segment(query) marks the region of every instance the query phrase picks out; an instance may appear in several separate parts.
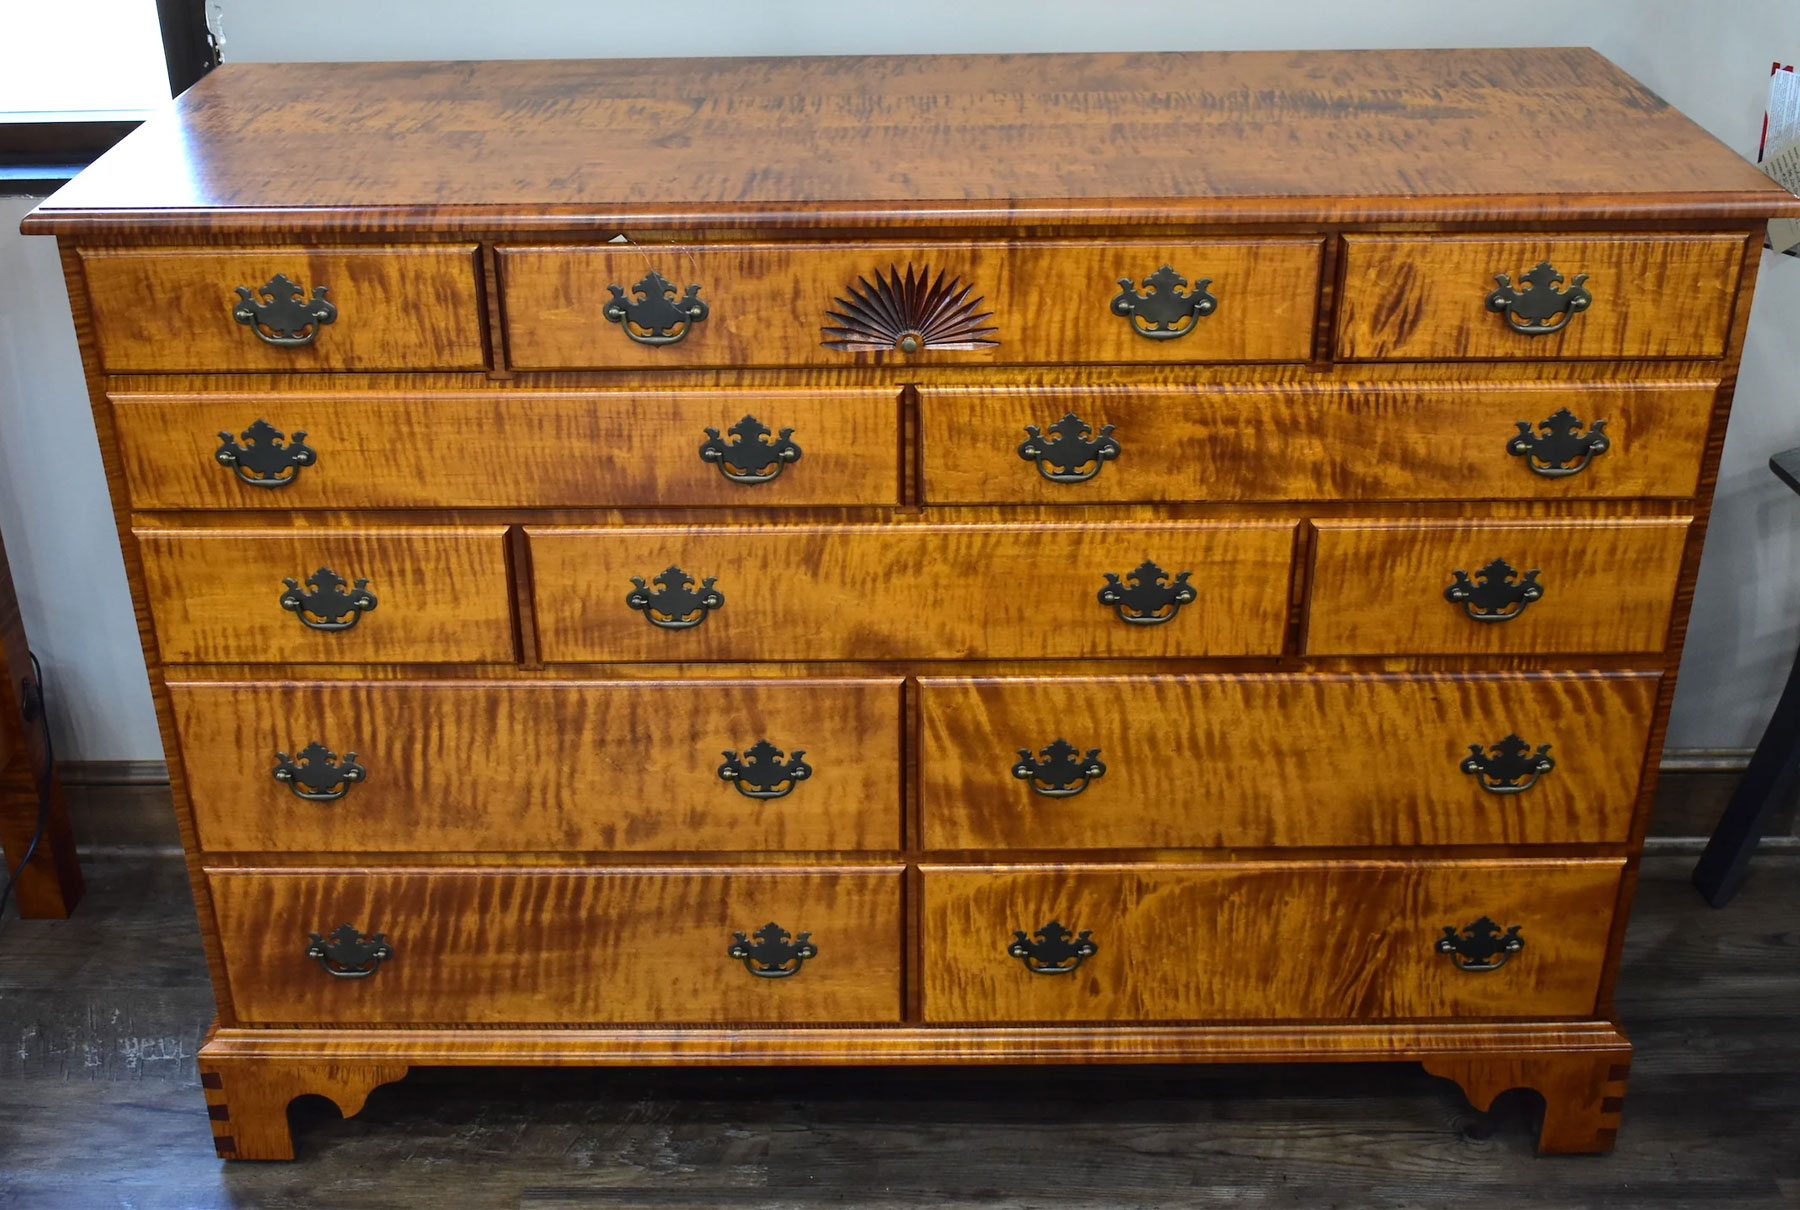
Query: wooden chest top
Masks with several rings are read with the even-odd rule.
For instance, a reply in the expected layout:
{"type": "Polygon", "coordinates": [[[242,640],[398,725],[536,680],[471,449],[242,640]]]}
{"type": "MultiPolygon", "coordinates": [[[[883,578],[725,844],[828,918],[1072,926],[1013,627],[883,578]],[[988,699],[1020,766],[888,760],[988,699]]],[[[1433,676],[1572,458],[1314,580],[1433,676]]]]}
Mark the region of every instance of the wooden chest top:
{"type": "Polygon", "coordinates": [[[1149,223],[1757,219],[1800,212],[1798,201],[1594,51],[1570,48],[1385,51],[225,65],[177,101],[175,120],[150,121],[28,219],[26,231],[345,231],[578,229],[593,224],[786,228],[865,226],[1028,228],[1149,223]]]}

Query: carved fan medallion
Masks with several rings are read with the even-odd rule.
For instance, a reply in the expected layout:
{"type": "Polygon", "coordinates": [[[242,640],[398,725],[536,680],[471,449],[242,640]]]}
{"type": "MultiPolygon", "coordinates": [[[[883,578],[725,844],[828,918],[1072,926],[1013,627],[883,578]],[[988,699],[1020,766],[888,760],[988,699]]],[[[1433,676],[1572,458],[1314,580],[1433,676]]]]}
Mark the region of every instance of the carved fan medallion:
{"type": "Polygon", "coordinates": [[[875,351],[916,352],[924,348],[975,350],[997,345],[996,326],[984,325],[993,312],[979,310],[985,299],[971,296],[974,288],[940,271],[933,279],[929,266],[916,270],[910,263],[903,276],[895,265],[884,274],[877,269],[873,282],[862,276],[846,297],[833,300],[837,309],[827,312],[836,325],[823,327],[823,346],[850,352],[875,351]]]}

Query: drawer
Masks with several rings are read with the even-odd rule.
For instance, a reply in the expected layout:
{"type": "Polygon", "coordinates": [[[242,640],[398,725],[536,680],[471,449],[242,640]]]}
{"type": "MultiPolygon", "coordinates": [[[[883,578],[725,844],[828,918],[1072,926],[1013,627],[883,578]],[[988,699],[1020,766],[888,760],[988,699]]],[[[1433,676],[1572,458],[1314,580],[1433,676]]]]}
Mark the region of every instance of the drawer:
{"type": "Polygon", "coordinates": [[[169,687],[201,846],[212,851],[740,852],[894,850],[900,847],[901,766],[900,680],[795,681],[174,683],[169,687]]]}
{"type": "Polygon", "coordinates": [[[1229,1021],[1588,1017],[1594,1009],[1624,859],[1556,861],[1242,862],[1228,864],[923,867],[923,1017],[929,1023],[1229,1021]],[[1513,928],[1523,948],[1495,951],[1513,928]]]}
{"type": "Polygon", "coordinates": [[[529,527],[539,652],[546,661],[850,660],[1241,655],[1279,655],[1285,636],[1294,527],[1290,520],[1233,523],[800,525],[597,528],[529,527]]]}
{"type": "Polygon", "coordinates": [[[80,254],[102,361],[107,372],[310,371],[433,369],[482,369],[486,363],[475,245],[361,248],[280,247],[202,250],[82,249],[80,254]]]}
{"type": "Polygon", "coordinates": [[[919,387],[924,499],[929,504],[1126,503],[1275,500],[1530,499],[1694,496],[1717,382],[1685,383],[1579,382],[1538,385],[1361,382],[1273,389],[1220,386],[1074,387],[919,387]]]}
{"type": "Polygon", "coordinates": [[[1323,243],[1312,237],[1173,241],[870,243],[812,243],[500,248],[498,254],[509,362],[515,369],[775,365],[1271,362],[1310,359],[1323,243]],[[1165,264],[1186,282],[1179,285],[1157,276],[1165,264]]]}
{"type": "Polygon", "coordinates": [[[890,505],[897,503],[900,427],[896,389],[792,391],[592,391],[584,392],[317,394],[283,392],[279,397],[113,395],[112,400],[133,507],[144,509],[681,506],[890,505]]]}
{"type": "Polygon", "coordinates": [[[1374,676],[1289,675],[1034,678],[921,678],[921,808],[926,849],[962,850],[1624,843],[1628,837],[1659,679],[1655,674],[1374,676]]]}
{"type": "Polygon", "coordinates": [[[1483,523],[1452,521],[1317,521],[1306,620],[1305,651],[1313,655],[1623,653],[1663,651],[1664,646],[1691,517],[1483,523]]]}
{"type": "Polygon", "coordinates": [[[1414,360],[1606,358],[1718,358],[1725,354],[1746,241],[1742,234],[1556,236],[1524,233],[1498,236],[1346,236],[1336,335],[1336,354],[1341,360],[1414,360]]]}
{"type": "Polygon", "coordinates": [[[878,866],[793,869],[212,869],[207,871],[232,1004],[244,1024],[883,1024],[899,1021],[901,968],[901,867],[878,866]],[[377,933],[390,955],[377,960],[370,954],[377,933]]]}
{"type": "Polygon", "coordinates": [[[492,663],[515,661],[514,623],[503,526],[346,529],[134,529],[143,559],[146,593],[164,663],[350,663],[369,662],[492,663]]]}

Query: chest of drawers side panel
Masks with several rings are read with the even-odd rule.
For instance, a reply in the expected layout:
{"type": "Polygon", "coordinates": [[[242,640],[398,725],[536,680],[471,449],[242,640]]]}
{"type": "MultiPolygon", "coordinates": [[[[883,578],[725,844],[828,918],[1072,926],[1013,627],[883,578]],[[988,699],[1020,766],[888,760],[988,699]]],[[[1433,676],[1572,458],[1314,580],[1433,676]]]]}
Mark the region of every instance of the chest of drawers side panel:
{"type": "Polygon", "coordinates": [[[1738,378],[1758,272],[1762,262],[1764,233],[1760,224],[1744,239],[1742,266],[1721,362],[1723,376],[1715,399],[1693,510],[1675,586],[1663,656],[1665,672],[1652,721],[1630,841],[1630,855],[1621,881],[1603,970],[1596,1016],[1609,1017],[1614,1013],[1613,990],[1617,979],[1644,840],[1649,827],[1672,704],[1710,517],[1730,413],[1738,378]]]}
{"type": "MultiPolygon", "coordinates": [[[[155,709],[163,753],[179,754],[180,742],[164,678],[155,624],[148,602],[142,554],[132,529],[129,496],[111,409],[104,404],[106,389],[84,271],[75,238],[58,237],[59,256],[67,290],[102,463],[110,492],[113,517],[129,587],[142,656],[155,709]]],[[[237,1021],[218,939],[217,918],[202,866],[199,842],[179,759],[168,760],[171,795],[191,890],[194,896],[201,938],[219,1023],[228,1026],[237,1021]]]]}

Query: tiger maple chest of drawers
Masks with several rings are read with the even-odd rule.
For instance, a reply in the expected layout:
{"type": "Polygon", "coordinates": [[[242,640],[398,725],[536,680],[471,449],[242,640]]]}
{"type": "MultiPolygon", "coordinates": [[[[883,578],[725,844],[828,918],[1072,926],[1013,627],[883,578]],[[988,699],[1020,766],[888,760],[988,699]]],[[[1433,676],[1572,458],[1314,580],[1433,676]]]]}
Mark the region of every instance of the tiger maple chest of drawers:
{"type": "Polygon", "coordinates": [[[219,1004],[199,1065],[221,1156],[289,1157],[287,1102],[317,1092],[355,1113],[370,1089],[422,1064],[1121,1062],[1401,1059],[1457,1080],[1479,1106],[1515,1085],[1544,1093],[1546,1150],[1604,1150],[1617,1123],[1630,1054],[1610,997],[1765,220],[1799,204],[1591,51],[238,66],[216,72],[26,220],[60,239],[219,1004]]]}

